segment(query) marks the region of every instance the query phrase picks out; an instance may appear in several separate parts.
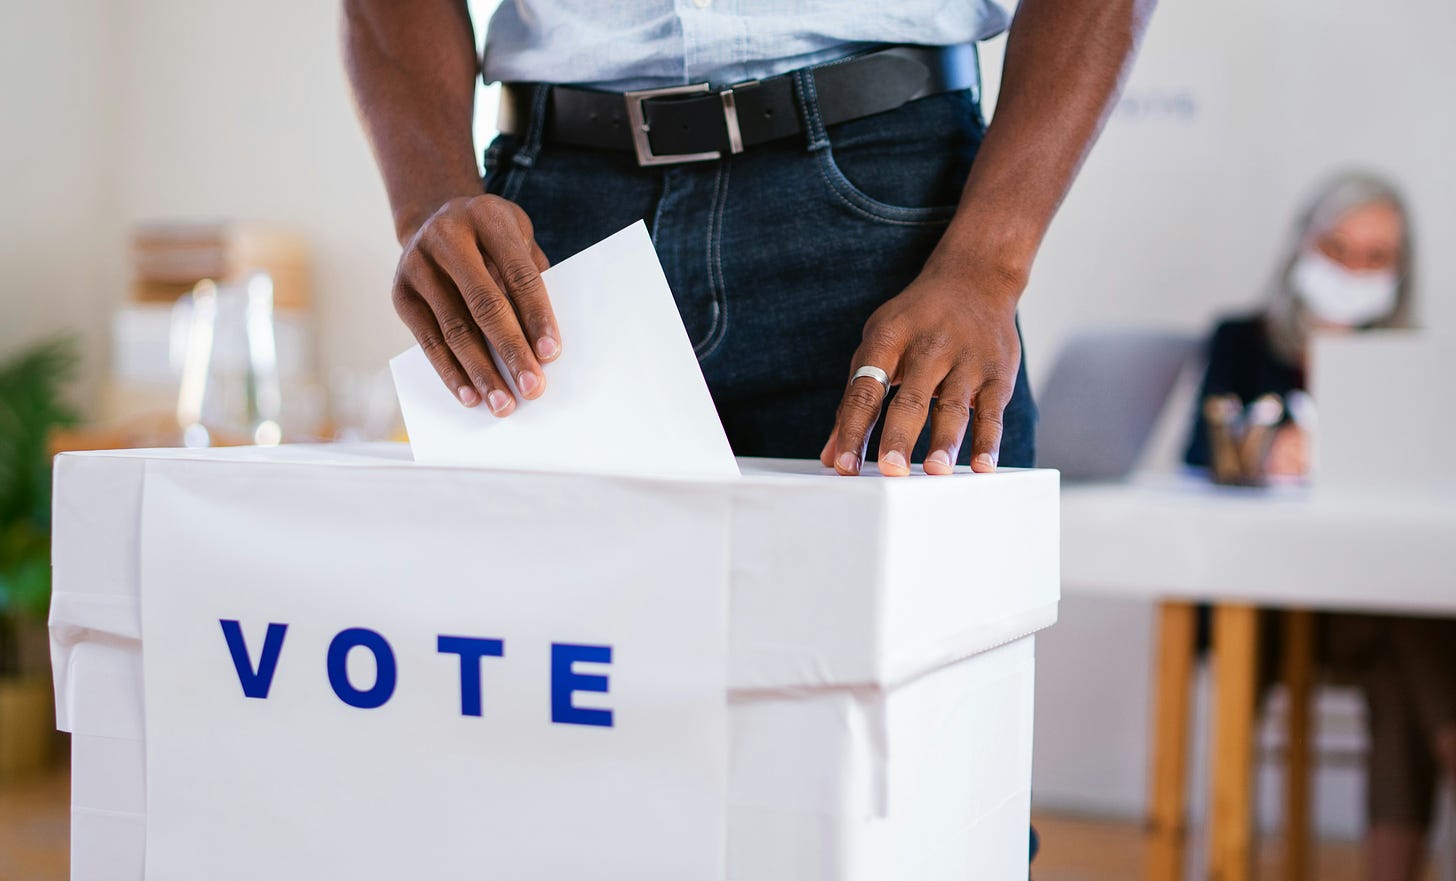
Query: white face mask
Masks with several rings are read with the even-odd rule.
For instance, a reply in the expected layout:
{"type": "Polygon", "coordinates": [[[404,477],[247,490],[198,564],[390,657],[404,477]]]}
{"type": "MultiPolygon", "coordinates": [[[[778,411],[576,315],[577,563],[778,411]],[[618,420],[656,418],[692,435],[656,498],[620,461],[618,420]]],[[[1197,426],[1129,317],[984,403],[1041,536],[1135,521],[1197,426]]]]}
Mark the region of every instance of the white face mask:
{"type": "Polygon", "coordinates": [[[1352,271],[1331,259],[1317,249],[1308,249],[1300,255],[1291,271],[1291,282],[1296,293],[1315,318],[1324,322],[1351,327],[1359,327],[1388,316],[1395,308],[1400,280],[1394,270],[1352,271]]]}

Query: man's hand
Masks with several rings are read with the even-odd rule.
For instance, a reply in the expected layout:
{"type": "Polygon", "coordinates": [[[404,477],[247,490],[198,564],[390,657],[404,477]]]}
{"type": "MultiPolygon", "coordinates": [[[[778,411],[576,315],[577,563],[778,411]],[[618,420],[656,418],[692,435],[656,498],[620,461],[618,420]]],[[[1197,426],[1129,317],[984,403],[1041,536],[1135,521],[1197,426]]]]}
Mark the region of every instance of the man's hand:
{"type": "Polygon", "coordinates": [[[466,407],[485,403],[497,417],[511,413],[517,402],[489,353],[498,354],[522,398],[540,397],[546,384],[541,365],[560,355],[561,339],[540,274],[549,264],[535,241],[530,220],[516,204],[482,192],[471,133],[474,89],[479,73],[471,21],[464,0],[420,0],[407,4],[384,0],[346,0],[344,7],[344,54],[359,111],[384,176],[403,252],[393,284],[393,303],[448,388],[466,407]]]}
{"type": "Polygon", "coordinates": [[[521,396],[533,400],[546,386],[541,364],[555,359],[561,351],[561,339],[540,274],[549,264],[534,240],[530,220],[516,204],[483,193],[472,138],[473,93],[480,73],[468,5],[462,0],[344,0],[343,34],[346,64],[360,115],[383,174],[403,252],[393,286],[393,303],[451,392],[467,407],[485,403],[497,417],[509,414],[517,402],[490,355],[492,349],[498,354],[521,396]]]}
{"type": "Polygon", "coordinates": [[[541,364],[555,359],[561,351],[561,338],[540,273],[550,265],[535,241],[530,220],[516,204],[490,194],[449,200],[425,221],[405,245],[393,285],[393,304],[448,388],[468,408],[484,400],[493,414],[504,417],[515,408],[515,397],[490,356],[490,348],[497,352],[523,398],[534,399],[544,391],[545,379],[541,364]]]}
{"type": "MultiPolygon", "coordinates": [[[[1014,312],[1037,250],[1056,210],[1108,115],[1156,0],[1020,0],[1008,37],[1001,88],[994,119],[986,132],[968,176],[956,214],[921,277],[872,315],[851,367],[871,365],[886,371],[901,387],[888,409],[878,457],[881,472],[890,476],[909,474],[909,453],[930,413],[932,446],[923,468],[929,474],[950,474],[972,408],[975,414],[972,436],[974,471],[994,471],[998,459],[1002,414],[1011,397],[1020,361],[1014,312]]],[[[832,435],[820,458],[842,474],[859,474],[868,435],[879,413],[884,388],[872,378],[859,378],[847,388],[832,435]]]]}
{"type": "MultiPolygon", "coordinates": [[[[999,457],[1003,412],[1011,398],[1020,362],[1020,346],[1015,321],[1015,306],[1021,290],[1018,282],[993,284],[964,272],[940,268],[933,262],[904,292],[879,307],[866,324],[863,341],[853,357],[852,368],[870,365],[883,369],[899,387],[886,412],[877,458],[880,471],[887,476],[903,476],[910,472],[910,453],[926,422],[931,420],[930,451],[923,466],[927,474],[951,474],[973,413],[972,436],[973,470],[993,472],[999,457]]],[[[820,461],[846,475],[859,473],[871,430],[880,415],[885,389],[872,378],[859,378],[848,386],[820,461]]]]}

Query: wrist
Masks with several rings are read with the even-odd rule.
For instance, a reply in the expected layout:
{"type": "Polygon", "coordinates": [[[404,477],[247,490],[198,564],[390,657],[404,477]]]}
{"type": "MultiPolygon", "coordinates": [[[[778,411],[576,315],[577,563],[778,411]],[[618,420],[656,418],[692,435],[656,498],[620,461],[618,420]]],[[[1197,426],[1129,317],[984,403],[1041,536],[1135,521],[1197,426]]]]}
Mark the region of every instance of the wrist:
{"type": "Polygon", "coordinates": [[[1038,212],[1025,210],[1022,204],[1025,194],[995,193],[983,185],[965,194],[957,212],[927,264],[927,268],[948,275],[960,274],[973,278],[977,289],[988,289],[1018,300],[1028,283],[1032,265],[1045,232],[1047,218],[1040,217],[1038,212]]]}
{"type": "Polygon", "coordinates": [[[988,242],[980,238],[968,239],[953,237],[948,231],[927,261],[923,274],[945,280],[965,289],[972,290],[978,295],[1007,301],[1014,308],[1029,281],[1031,257],[1018,248],[995,242],[988,242]]]}
{"type": "Polygon", "coordinates": [[[397,239],[402,247],[407,247],[412,240],[417,236],[420,230],[439,209],[449,200],[445,199],[437,202],[424,202],[407,207],[395,213],[395,227],[397,239]]]}
{"type": "Polygon", "coordinates": [[[394,225],[397,239],[402,247],[407,246],[418,234],[421,228],[448,203],[461,199],[469,199],[485,194],[477,182],[474,186],[459,186],[434,192],[428,195],[422,195],[398,207],[394,212],[394,225]]]}

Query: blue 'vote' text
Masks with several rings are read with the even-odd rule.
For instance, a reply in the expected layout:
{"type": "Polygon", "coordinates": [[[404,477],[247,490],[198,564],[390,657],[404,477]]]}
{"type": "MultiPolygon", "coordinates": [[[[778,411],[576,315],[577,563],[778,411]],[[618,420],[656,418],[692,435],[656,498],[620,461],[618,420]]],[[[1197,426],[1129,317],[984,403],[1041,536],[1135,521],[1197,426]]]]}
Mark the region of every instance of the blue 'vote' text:
{"type": "MultiPolygon", "coordinates": [[[[333,692],[344,704],[361,709],[376,709],[386,704],[393,695],[398,681],[396,657],[388,641],[378,632],[364,628],[350,628],[340,631],[330,642],[326,655],[326,671],[333,692]],[[376,671],[373,683],[362,689],[348,675],[348,656],[357,649],[372,654],[376,671]]],[[[579,692],[609,693],[609,676],[576,672],[576,663],[612,664],[612,646],[551,643],[550,707],[552,723],[605,727],[613,727],[612,709],[576,707],[572,696],[579,692]]],[[[268,699],[289,625],[269,622],[255,665],[237,619],[220,619],[221,629],[245,698],[268,699]]],[[[477,717],[484,716],[483,666],[488,658],[505,658],[504,640],[452,635],[438,635],[437,652],[459,656],[460,715],[477,717]]]]}

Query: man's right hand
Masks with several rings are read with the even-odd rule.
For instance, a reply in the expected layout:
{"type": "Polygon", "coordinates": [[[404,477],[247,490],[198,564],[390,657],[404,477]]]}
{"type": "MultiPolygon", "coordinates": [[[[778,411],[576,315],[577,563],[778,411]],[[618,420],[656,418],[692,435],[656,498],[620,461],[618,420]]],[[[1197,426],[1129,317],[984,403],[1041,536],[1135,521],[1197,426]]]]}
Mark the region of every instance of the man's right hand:
{"type": "Polygon", "coordinates": [[[484,402],[495,416],[506,416],[516,407],[512,390],[492,360],[491,349],[498,353],[521,396],[527,399],[539,398],[546,384],[541,365],[560,356],[561,338],[541,275],[550,263],[534,240],[532,224],[520,206],[491,194],[448,201],[423,223],[406,243],[393,284],[393,304],[451,393],[469,408],[484,402]]]}

